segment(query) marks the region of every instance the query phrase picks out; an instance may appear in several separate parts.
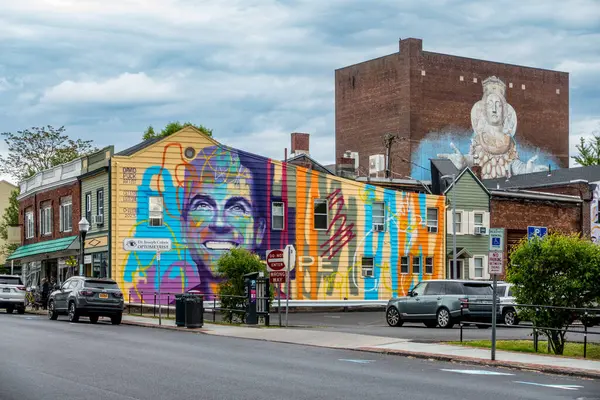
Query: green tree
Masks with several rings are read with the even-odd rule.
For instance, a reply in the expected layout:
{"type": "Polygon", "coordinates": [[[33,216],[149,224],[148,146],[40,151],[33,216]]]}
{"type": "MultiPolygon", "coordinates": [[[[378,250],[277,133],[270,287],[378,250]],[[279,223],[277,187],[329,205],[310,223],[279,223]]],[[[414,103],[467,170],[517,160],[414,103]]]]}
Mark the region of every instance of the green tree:
{"type": "Polygon", "coordinates": [[[592,137],[586,142],[585,138],[580,138],[580,143],[576,147],[579,154],[571,157],[580,165],[583,166],[600,165],[600,132],[594,131],[592,137]]]}
{"type": "Polygon", "coordinates": [[[41,171],[85,155],[96,150],[91,140],[73,139],[66,135],[64,126],[57,129],[49,125],[45,127],[34,127],[13,133],[9,132],[1,133],[8,148],[8,155],[0,157],[0,173],[9,175],[19,182],[41,171]]]}
{"type": "Polygon", "coordinates": [[[196,128],[205,134],[212,137],[212,129],[207,128],[202,125],[196,125],[189,122],[181,123],[178,121],[168,123],[159,133],[156,133],[153,127],[149,126],[146,130],[143,135],[143,140],[159,137],[166,137],[171,135],[182,129],[187,126],[192,126],[196,128]]]}
{"type": "Polygon", "coordinates": [[[221,311],[225,321],[230,323],[238,320],[243,323],[245,320],[245,312],[229,310],[245,310],[246,305],[244,281],[243,275],[254,272],[262,272],[266,273],[266,266],[263,264],[258,256],[245,249],[234,248],[221,256],[217,263],[217,273],[222,280],[219,284],[218,291],[222,308],[227,309],[221,311]]]}
{"type": "MultiPolygon", "coordinates": [[[[8,228],[12,226],[18,226],[19,222],[19,204],[17,198],[20,189],[16,189],[11,192],[9,199],[9,204],[5,210],[1,218],[0,223],[0,236],[5,242],[8,238],[8,228]]],[[[0,250],[6,258],[15,251],[19,244],[10,244],[6,243],[0,250]]]]}
{"type": "MultiPolygon", "coordinates": [[[[600,247],[576,234],[567,235],[554,233],[542,239],[536,238],[530,241],[523,239],[511,253],[511,261],[507,274],[507,280],[515,285],[514,290],[517,304],[579,308],[588,307],[600,298],[600,247]]],[[[525,319],[531,320],[536,326],[555,329],[540,329],[549,339],[550,346],[555,354],[563,354],[566,330],[578,316],[573,310],[540,308],[523,308],[519,311],[525,319]]]]}

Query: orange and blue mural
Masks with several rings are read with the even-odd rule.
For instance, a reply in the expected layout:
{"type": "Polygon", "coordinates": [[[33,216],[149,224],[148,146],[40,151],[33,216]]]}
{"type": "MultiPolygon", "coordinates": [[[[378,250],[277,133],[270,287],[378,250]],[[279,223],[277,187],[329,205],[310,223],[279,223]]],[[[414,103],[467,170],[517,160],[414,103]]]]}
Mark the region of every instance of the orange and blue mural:
{"type": "Polygon", "coordinates": [[[159,285],[163,296],[156,301],[173,302],[173,294],[196,290],[211,298],[216,292],[219,279],[215,272],[218,258],[233,247],[247,248],[264,259],[266,250],[284,248],[288,243],[296,246],[296,266],[291,273],[289,298],[303,300],[349,299],[354,300],[378,300],[406,294],[420,279],[443,278],[445,206],[443,196],[399,192],[320,173],[224,146],[190,127],[162,140],[118,154],[112,160],[112,272],[124,292],[131,295],[131,302],[153,302],[159,285]],[[126,251],[122,242],[127,238],[170,239],[173,243],[171,251],[162,252],[159,260],[154,252],[126,251]],[[436,216],[436,221],[427,221],[428,210],[436,216]],[[437,229],[428,229],[434,222],[437,229]]]}

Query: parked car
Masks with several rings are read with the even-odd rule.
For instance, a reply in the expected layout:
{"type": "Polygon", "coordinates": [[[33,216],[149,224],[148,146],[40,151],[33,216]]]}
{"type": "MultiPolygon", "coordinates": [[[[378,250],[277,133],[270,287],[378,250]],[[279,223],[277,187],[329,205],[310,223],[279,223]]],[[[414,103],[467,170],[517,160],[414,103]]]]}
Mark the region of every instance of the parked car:
{"type": "MultiPolygon", "coordinates": [[[[386,306],[386,321],[391,326],[402,326],[404,322],[421,322],[431,329],[437,326],[443,328],[450,328],[460,320],[472,322],[491,322],[493,306],[492,308],[493,290],[490,282],[459,280],[430,280],[422,281],[405,297],[392,298],[386,306]]],[[[476,325],[480,328],[487,328],[489,325],[476,325]]]]}
{"type": "Polygon", "coordinates": [[[516,301],[512,289],[513,285],[509,283],[505,282],[497,282],[497,295],[500,300],[500,310],[502,317],[502,323],[509,326],[518,325],[520,320],[517,310],[515,307],[516,301]]]}
{"type": "Polygon", "coordinates": [[[68,279],[63,283],[59,289],[51,293],[48,302],[48,318],[55,321],[59,315],[68,315],[70,322],[78,322],[81,316],[87,316],[91,323],[97,323],[100,316],[109,317],[113,325],[121,324],[124,307],[123,295],[115,281],[110,279],[104,279],[76,276],[68,279]]]}
{"type": "Polygon", "coordinates": [[[21,277],[17,275],[0,275],[0,308],[4,308],[8,314],[12,314],[15,308],[19,314],[25,314],[25,301],[26,289],[22,282],[21,277]]]}

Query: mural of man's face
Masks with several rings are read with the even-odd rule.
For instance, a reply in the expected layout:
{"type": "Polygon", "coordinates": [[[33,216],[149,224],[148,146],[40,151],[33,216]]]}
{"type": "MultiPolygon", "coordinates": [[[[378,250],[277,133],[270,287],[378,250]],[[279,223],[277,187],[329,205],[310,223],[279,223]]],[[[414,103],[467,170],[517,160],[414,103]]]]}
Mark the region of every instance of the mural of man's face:
{"type": "Polygon", "coordinates": [[[494,93],[487,96],[486,107],[486,118],[488,122],[492,125],[496,126],[500,125],[503,121],[503,99],[498,95],[494,93]]]}
{"type": "Polygon", "coordinates": [[[241,164],[236,154],[219,148],[212,147],[212,152],[208,155],[206,150],[198,155],[186,172],[183,220],[189,249],[195,262],[214,271],[218,259],[227,251],[233,248],[255,249],[261,243],[264,232],[264,220],[256,217],[256,207],[252,199],[253,176],[251,172],[241,164]]]}

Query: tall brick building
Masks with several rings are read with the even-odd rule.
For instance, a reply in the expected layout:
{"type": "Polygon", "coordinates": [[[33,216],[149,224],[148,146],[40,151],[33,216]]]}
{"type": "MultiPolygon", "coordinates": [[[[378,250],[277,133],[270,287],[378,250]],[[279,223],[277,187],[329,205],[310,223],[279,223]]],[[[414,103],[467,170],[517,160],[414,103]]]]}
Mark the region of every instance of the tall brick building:
{"type": "Polygon", "coordinates": [[[481,165],[484,179],[544,170],[550,167],[568,167],[569,103],[569,73],[506,64],[423,51],[421,39],[410,38],[399,42],[399,52],[336,70],[336,160],[341,160],[348,151],[358,153],[360,175],[386,172],[384,134],[391,134],[395,136],[390,147],[390,177],[409,176],[427,180],[429,159],[439,156],[451,159],[457,167],[481,165]]]}

